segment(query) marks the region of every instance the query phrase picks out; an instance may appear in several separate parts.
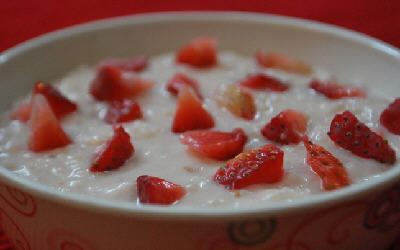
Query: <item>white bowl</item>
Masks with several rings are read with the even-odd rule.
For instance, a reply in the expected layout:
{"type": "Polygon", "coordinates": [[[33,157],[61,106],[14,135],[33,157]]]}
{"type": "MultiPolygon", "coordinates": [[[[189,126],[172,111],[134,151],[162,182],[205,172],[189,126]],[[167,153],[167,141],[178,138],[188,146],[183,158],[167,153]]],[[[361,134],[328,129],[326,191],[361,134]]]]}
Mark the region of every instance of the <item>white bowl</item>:
{"type": "MultiPolygon", "coordinates": [[[[378,249],[399,246],[400,168],[396,166],[383,173],[381,177],[337,191],[316,195],[306,199],[292,202],[278,202],[268,206],[251,208],[206,210],[169,207],[136,207],[127,202],[114,202],[68,193],[62,193],[52,188],[25,179],[0,168],[0,205],[1,225],[18,249],[52,250],[59,249],[96,249],[100,250],[151,249],[333,249],[378,249]]],[[[367,36],[328,25],[297,19],[267,15],[225,12],[186,12],[180,13],[146,14],[100,21],[77,26],[52,33],[29,41],[7,51],[0,55],[0,108],[5,109],[19,96],[28,93],[32,82],[39,80],[49,81],[82,64],[92,64],[103,58],[143,54],[152,55],[178,49],[183,43],[198,35],[210,35],[218,38],[221,49],[227,49],[250,55],[258,48],[284,52],[326,69],[339,78],[368,82],[370,87],[375,87],[394,97],[400,89],[400,52],[391,46],[367,36]]]]}

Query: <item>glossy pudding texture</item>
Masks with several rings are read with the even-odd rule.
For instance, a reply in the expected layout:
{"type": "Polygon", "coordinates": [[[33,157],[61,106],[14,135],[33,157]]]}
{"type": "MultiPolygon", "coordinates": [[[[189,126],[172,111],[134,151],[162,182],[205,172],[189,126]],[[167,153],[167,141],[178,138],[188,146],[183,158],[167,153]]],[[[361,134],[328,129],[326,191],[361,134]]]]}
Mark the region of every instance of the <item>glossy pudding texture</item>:
{"type": "MultiPolygon", "coordinates": [[[[94,96],[90,89],[100,70],[108,65],[109,61],[95,67],[81,66],[53,83],[56,89],[69,100],[77,105],[77,109],[58,119],[62,129],[71,141],[62,146],[36,152],[28,142],[32,135],[33,118],[32,112],[28,123],[11,119],[13,113],[21,104],[30,102],[31,96],[17,101],[11,109],[2,115],[0,133],[0,165],[14,173],[65,192],[69,192],[117,201],[130,201],[135,206],[144,206],[138,196],[139,185],[148,184],[149,179],[143,177],[137,181],[138,176],[158,177],[180,187],[180,195],[164,204],[187,207],[245,207],[264,206],[276,201],[291,201],[304,198],[317,193],[329,192],[329,187],[322,182],[323,176],[307,160],[307,151],[304,143],[309,141],[322,147],[336,158],[348,177],[343,186],[359,183],[380,177],[381,173],[398,165],[394,158],[383,163],[375,155],[365,158],[340,145],[341,141],[332,139],[331,123],[335,116],[347,110],[356,116],[358,120],[387,141],[394,154],[400,150],[400,136],[388,131],[380,121],[381,114],[393,100],[393,96],[386,96],[367,82],[359,82],[349,79],[335,80],[356,89],[355,94],[337,98],[322,94],[321,86],[316,83],[334,82],[335,77],[325,70],[302,63],[299,71],[299,66],[267,66],[263,62],[259,52],[256,57],[244,56],[231,51],[218,51],[210,62],[199,60],[190,64],[190,50],[187,56],[189,62],[178,60],[175,51],[151,57],[142,68],[133,70],[117,66],[126,74],[152,82],[147,88],[129,98],[139,105],[141,114],[131,120],[127,119],[119,124],[129,136],[134,150],[127,153],[120,166],[99,171],[92,171],[95,159],[114,135],[117,121],[108,114],[112,102],[94,96]],[[221,184],[215,174],[223,167],[233,163],[226,162],[242,151],[241,145],[224,157],[218,153],[211,157],[188,148],[180,137],[185,129],[173,132],[178,100],[184,90],[196,95],[197,100],[212,118],[213,124],[203,128],[212,131],[230,132],[240,127],[247,139],[242,141],[244,152],[270,144],[282,151],[283,158],[281,175],[274,179],[242,185],[221,184]],[[288,142],[281,134],[273,140],[261,132],[272,119],[285,110],[298,111],[305,123],[305,128],[297,130],[297,139],[288,142]],[[230,91],[231,86],[239,87],[235,91],[245,91],[255,103],[250,109],[254,114],[236,112],[220,101],[222,96],[230,91]],[[266,76],[284,84],[271,87],[237,86],[257,74],[266,76]],[[167,90],[167,84],[178,72],[196,82],[198,86],[178,87],[175,94],[167,90]]],[[[37,98],[30,103],[38,103],[43,102],[44,98],[37,98]]],[[[310,150],[309,157],[315,156],[310,150]]],[[[226,153],[226,146],[221,150],[226,153]]]]}

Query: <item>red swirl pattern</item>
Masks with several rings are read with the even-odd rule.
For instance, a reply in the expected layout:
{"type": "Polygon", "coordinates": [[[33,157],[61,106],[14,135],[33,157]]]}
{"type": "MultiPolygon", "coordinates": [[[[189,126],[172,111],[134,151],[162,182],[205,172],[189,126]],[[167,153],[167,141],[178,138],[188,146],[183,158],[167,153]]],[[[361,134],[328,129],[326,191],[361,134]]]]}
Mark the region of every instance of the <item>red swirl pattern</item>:
{"type": "Polygon", "coordinates": [[[65,229],[55,229],[48,233],[47,237],[47,241],[48,249],[57,250],[97,250],[88,241],[78,234],[67,230],[65,229]]]}
{"type": "Polygon", "coordinates": [[[36,214],[37,210],[37,207],[36,202],[32,196],[21,191],[21,190],[11,187],[4,185],[0,185],[0,198],[12,208],[19,213],[23,215],[28,217],[32,217],[36,214]]]}
{"type": "Polygon", "coordinates": [[[4,231],[7,235],[14,246],[13,250],[30,250],[32,249],[26,237],[22,231],[19,227],[7,213],[0,207],[0,214],[1,226],[4,231]]]}

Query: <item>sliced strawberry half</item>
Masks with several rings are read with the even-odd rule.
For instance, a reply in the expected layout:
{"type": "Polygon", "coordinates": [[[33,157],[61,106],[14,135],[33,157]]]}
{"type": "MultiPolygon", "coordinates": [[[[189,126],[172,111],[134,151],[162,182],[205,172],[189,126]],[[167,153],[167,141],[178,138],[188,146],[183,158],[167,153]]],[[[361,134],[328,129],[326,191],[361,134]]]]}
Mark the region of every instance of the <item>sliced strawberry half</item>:
{"type": "Polygon", "coordinates": [[[274,145],[266,145],[259,148],[242,153],[227,162],[226,166],[219,169],[214,176],[214,180],[219,184],[226,186],[229,190],[242,189],[253,184],[272,183],[279,182],[282,178],[284,173],[283,164],[284,152],[274,145]]]}
{"type": "Polygon", "coordinates": [[[262,135],[269,140],[279,143],[284,144],[296,144],[300,142],[302,137],[307,129],[307,120],[304,114],[301,112],[289,109],[279,113],[277,116],[273,117],[269,123],[264,126],[261,130],[262,135]]]}
{"type": "Polygon", "coordinates": [[[185,188],[181,186],[165,180],[160,178],[146,175],[142,175],[137,178],[137,189],[139,200],[142,203],[149,204],[170,205],[178,201],[183,198],[186,193],[185,188]]]}
{"type": "Polygon", "coordinates": [[[11,114],[11,119],[13,120],[17,120],[21,122],[25,123],[30,119],[31,107],[31,103],[22,103],[24,104],[20,104],[11,114]]]}
{"type": "Polygon", "coordinates": [[[149,90],[155,83],[151,80],[141,78],[134,73],[124,71],[117,67],[113,66],[105,66],[98,69],[95,79],[91,82],[89,90],[90,94],[96,99],[100,101],[121,101],[124,99],[131,98],[141,94],[149,90]]]}
{"type": "Polygon", "coordinates": [[[204,129],[210,128],[214,127],[214,121],[212,117],[205,108],[203,108],[201,100],[197,96],[192,88],[188,86],[183,86],[179,88],[177,106],[171,130],[175,133],[179,133],[184,132],[189,130],[204,129]]]}
{"type": "Polygon", "coordinates": [[[315,79],[310,83],[309,87],[317,92],[326,96],[327,98],[332,99],[337,99],[349,97],[354,97],[365,98],[366,96],[365,92],[361,89],[354,87],[346,86],[337,84],[337,83],[331,81],[323,82],[319,80],[315,79]]]}
{"type": "Polygon", "coordinates": [[[107,59],[103,60],[98,63],[97,68],[101,68],[105,66],[113,66],[118,68],[122,70],[129,71],[140,72],[144,70],[148,67],[149,63],[149,58],[146,56],[139,56],[141,57],[124,59],[120,58],[115,58],[107,59]]]}
{"type": "Polygon", "coordinates": [[[245,90],[235,85],[228,85],[223,91],[217,94],[216,99],[218,105],[224,107],[230,111],[234,115],[240,118],[247,120],[253,120],[255,116],[257,108],[252,94],[245,90]]]}
{"type": "Polygon", "coordinates": [[[332,190],[341,188],[349,185],[350,181],[346,170],[341,162],[334,156],[323,147],[313,143],[309,141],[307,136],[303,136],[303,142],[307,151],[307,161],[308,165],[310,165],[314,172],[318,174],[322,180],[322,183],[325,190],[332,190]]]}
{"type": "Polygon", "coordinates": [[[41,94],[35,94],[32,98],[32,107],[30,117],[31,118],[30,125],[31,134],[28,142],[28,146],[31,151],[38,152],[55,149],[56,148],[63,147],[71,143],[70,138],[66,135],[48,102],[45,97],[41,94]]]}
{"type": "Polygon", "coordinates": [[[388,106],[381,114],[380,119],[380,123],[384,126],[392,133],[398,135],[400,135],[400,98],[398,98],[388,106]]]}
{"type": "Polygon", "coordinates": [[[346,111],[341,114],[337,114],[333,119],[330,126],[330,131],[328,134],[332,141],[334,141],[336,145],[350,151],[356,155],[365,158],[372,158],[381,163],[394,164],[396,160],[396,155],[394,150],[389,146],[388,142],[379,135],[372,131],[364,124],[360,122],[354,114],[349,111],[346,111]]]}
{"type": "Polygon", "coordinates": [[[203,68],[210,67],[216,65],[217,61],[217,54],[216,50],[217,44],[217,40],[212,37],[199,37],[192,40],[177,53],[176,58],[176,62],[187,64],[194,67],[203,68]]]}
{"type": "Polygon", "coordinates": [[[287,90],[289,88],[289,84],[283,82],[278,79],[264,74],[259,73],[257,74],[251,75],[244,80],[239,83],[240,86],[247,87],[252,89],[261,90],[267,89],[273,91],[279,92],[283,92],[287,90]]]}
{"type": "Polygon", "coordinates": [[[243,151],[243,147],[247,141],[247,137],[243,130],[238,127],[231,132],[211,131],[197,130],[199,131],[188,131],[180,135],[180,142],[186,145],[192,150],[206,157],[217,160],[227,160],[232,158],[243,151]]]}
{"type": "Polygon", "coordinates": [[[130,140],[130,135],[126,132],[122,126],[119,125],[114,127],[114,134],[112,138],[102,145],[101,149],[95,154],[91,164],[90,171],[93,172],[101,172],[116,169],[122,166],[134,153],[134,148],[130,140]]]}
{"type": "Polygon", "coordinates": [[[140,107],[138,103],[132,100],[128,99],[125,99],[121,101],[115,101],[111,103],[111,105],[108,110],[104,119],[107,123],[111,124],[129,122],[139,119],[143,118],[142,112],[140,107]]]}
{"type": "Polygon", "coordinates": [[[302,61],[297,59],[291,58],[282,54],[276,53],[269,53],[261,50],[256,53],[256,59],[259,65],[263,67],[283,70],[288,72],[297,74],[308,75],[312,73],[312,69],[309,65],[302,61]]]}
{"type": "Polygon", "coordinates": [[[178,93],[179,88],[183,85],[187,85],[193,88],[193,89],[197,95],[200,99],[203,99],[200,90],[198,83],[193,79],[181,73],[177,73],[168,81],[167,85],[167,89],[171,94],[175,95],[179,94],[178,93]]]}

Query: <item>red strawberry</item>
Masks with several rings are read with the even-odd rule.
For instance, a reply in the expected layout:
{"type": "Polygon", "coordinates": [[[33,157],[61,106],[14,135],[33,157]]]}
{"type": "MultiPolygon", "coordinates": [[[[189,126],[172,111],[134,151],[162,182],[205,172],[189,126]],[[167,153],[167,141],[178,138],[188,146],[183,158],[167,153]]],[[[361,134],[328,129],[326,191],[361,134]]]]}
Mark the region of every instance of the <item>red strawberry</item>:
{"type": "Polygon", "coordinates": [[[307,136],[303,136],[303,142],[307,150],[307,162],[315,172],[319,175],[323,182],[323,186],[325,190],[331,190],[340,188],[349,185],[350,181],[346,170],[341,162],[323,147],[312,143],[313,142],[309,141],[307,136]]]}
{"type": "Polygon", "coordinates": [[[32,107],[30,116],[31,118],[30,124],[31,134],[28,142],[28,146],[31,151],[38,152],[54,149],[59,147],[63,147],[71,143],[71,141],[67,135],[66,135],[61,126],[53,111],[45,97],[41,94],[37,94],[32,97],[32,107]]]}
{"type": "Polygon", "coordinates": [[[242,118],[246,120],[250,120],[254,119],[256,112],[256,105],[253,96],[248,92],[235,85],[228,85],[225,90],[217,95],[217,101],[218,105],[226,108],[233,114],[238,117],[242,118]]]}
{"type": "Polygon", "coordinates": [[[247,137],[242,129],[238,128],[231,132],[209,131],[200,130],[194,131],[188,131],[184,133],[180,136],[180,140],[182,144],[188,145],[190,149],[201,154],[203,156],[217,160],[226,160],[230,159],[243,151],[243,147],[247,141],[247,137]]]}
{"type": "Polygon", "coordinates": [[[28,121],[30,117],[31,107],[31,103],[24,103],[17,107],[17,109],[12,112],[11,117],[12,120],[17,120],[24,123],[28,121]]]}
{"type": "Polygon", "coordinates": [[[228,161],[225,167],[219,169],[214,176],[214,180],[219,184],[224,185],[230,190],[241,189],[250,185],[266,183],[275,183],[280,181],[284,175],[283,162],[284,152],[275,146],[273,145],[266,145],[256,149],[241,153],[234,158],[228,161]]]}
{"type": "Polygon", "coordinates": [[[400,98],[398,98],[388,106],[382,113],[380,117],[380,123],[384,126],[392,133],[398,135],[400,135],[400,98]]]}
{"type": "Polygon", "coordinates": [[[388,142],[379,135],[370,130],[367,126],[359,121],[356,116],[349,111],[346,111],[341,114],[337,114],[333,119],[331,123],[330,130],[328,134],[332,141],[334,141],[338,146],[348,150],[354,154],[364,158],[372,158],[379,162],[391,164],[395,163],[396,159],[395,151],[389,146],[388,142]]]}
{"type": "Polygon", "coordinates": [[[291,143],[296,144],[300,142],[303,135],[307,129],[307,122],[306,118],[304,114],[298,111],[289,109],[279,113],[277,116],[273,117],[269,123],[263,128],[261,130],[262,135],[268,139],[275,142],[283,144],[289,144],[291,143]]]}
{"type": "Polygon", "coordinates": [[[214,121],[212,117],[202,105],[201,100],[197,96],[192,88],[188,86],[184,85],[179,89],[176,112],[174,118],[172,126],[172,132],[178,133],[188,131],[188,130],[205,129],[214,127],[214,121]]]}
{"type": "Polygon", "coordinates": [[[268,89],[272,91],[281,92],[286,91],[289,87],[289,85],[277,79],[267,75],[259,73],[260,74],[255,74],[250,76],[246,79],[238,84],[241,86],[247,87],[249,88],[261,90],[264,89],[268,89]]]}
{"type": "Polygon", "coordinates": [[[135,102],[129,99],[125,99],[121,101],[114,101],[109,108],[105,117],[105,121],[110,124],[128,122],[140,119],[143,117],[141,109],[138,103],[135,102]]]}
{"type": "Polygon", "coordinates": [[[142,203],[152,204],[169,205],[174,203],[181,199],[186,194],[186,190],[181,186],[165,180],[159,178],[146,175],[142,175],[137,178],[137,189],[139,200],[142,203]]]}
{"type": "Polygon", "coordinates": [[[194,39],[188,44],[179,51],[176,56],[176,62],[188,64],[194,67],[204,68],[214,66],[217,62],[216,50],[217,42],[216,38],[210,37],[199,37],[194,39]]]}
{"type": "Polygon", "coordinates": [[[304,62],[300,60],[287,57],[287,56],[277,53],[269,53],[262,51],[258,51],[256,54],[256,59],[259,65],[263,67],[270,68],[278,69],[292,73],[307,75],[311,74],[312,70],[310,66],[304,62]]]}
{"type": "Polygon", "coordinates": [[[340,85],[334,82],[329,81],[325,82],[320,81],[316,79],[315,79],[310,83],[309,87],[315,90],[315,91],[324,95],[328,98],[331,99],[338,99],[348,97],[356,97],[365,98],[366,95],[364,91],[358,88],[348,86],[340,85]]]}
{"type": "Polygon", "coordinates": [[[105,66],[97,70],[97,74],[94,80],[91,82],[89,91],[91,95],[95,98],[100,101],[120,101],[127,98],[131,98],[135,96],[139,95],[149,90],[154,84],[153,80],[142,79],[137,75],[133,73],[121,70],[117,67],[111,66],[105,66]]]}
{"type": "Polygon", "coordinates": [[[198,83],[194,80],[181,73],[177,73],[168,81],[167,85],[167,89],[171,94],[175,95],[179,94],[178,93],[179,88],[183,85],[186,85],[191,86],[196,93],[200,99],[202,99],[202,95],[201,95],[198,83]]]}
{"type": "Polygon", "coordinates": [[[149,59],[147,56],[139,56],[141,57],[125,59],[119,58],[106,59],[98,63],[97,68],[101,68],[105,66],[113,66],[118,68],[122,70],[138,72],[142,71],[148,67],[148,63],[149,59]]]}
{"type": "Polygon", "coordinates": [[[134,153],[134,148],[130,140],[130,135],[126,132],[122,126],[114,126],[114,134],[112,138],[102,145],[102,148],[95,154],[91,164],[90,171],[93,172],[101,172],[116,169],[123,165],[134,153]]]}

